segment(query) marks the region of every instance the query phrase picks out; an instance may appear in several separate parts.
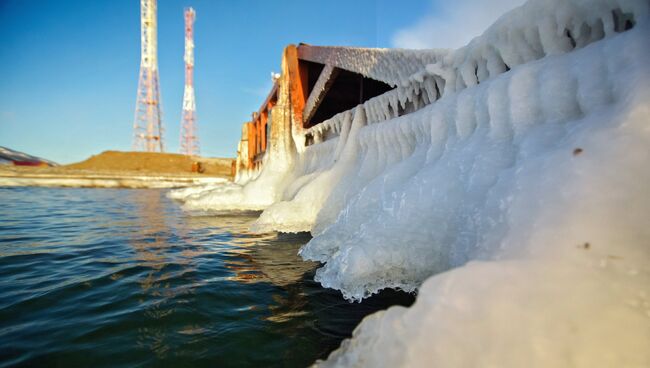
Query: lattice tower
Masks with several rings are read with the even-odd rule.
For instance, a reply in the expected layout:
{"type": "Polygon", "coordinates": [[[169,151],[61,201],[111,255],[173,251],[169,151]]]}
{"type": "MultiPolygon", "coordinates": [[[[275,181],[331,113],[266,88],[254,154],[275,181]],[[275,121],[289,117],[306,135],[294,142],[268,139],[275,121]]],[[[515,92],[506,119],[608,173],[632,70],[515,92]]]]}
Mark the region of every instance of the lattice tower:
{"type": "Polygon", "coordinates": [[[163,136],[162,113],[157,56],[157,0],[141,0],[141,61],[133,131],[133,151],[164,152],[163,136]]]}
{"type": "Polygon", "coordinates": [[[200,155],[199,140],[197,135],[196,108],[193,78],[194,66],[194,32],[195,12],[193,8],[186,8],[184,13],[185,19],[185,51],[184,55],[185,67],[185,83],[183,101],[183,105],[180,140],[180,152],[187,155],[200,155]]]}

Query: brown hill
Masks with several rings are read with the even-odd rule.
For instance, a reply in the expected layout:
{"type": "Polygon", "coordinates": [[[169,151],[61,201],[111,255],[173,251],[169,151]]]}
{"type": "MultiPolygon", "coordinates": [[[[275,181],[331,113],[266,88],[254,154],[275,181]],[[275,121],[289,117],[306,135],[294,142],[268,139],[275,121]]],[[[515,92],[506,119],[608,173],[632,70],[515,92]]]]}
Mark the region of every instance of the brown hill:
{"type": "Polygon", "coordinates": [[[114,172],[118,171],[122,172],[126,171],[137,172],[144,174],[177,174],[192,173],[199,165],[203,170],[202,175],[219,176],[232,176],[231,171],[233,160],[226,158],[207,158],[169,153],[137,152],[105,151],[100,154],[92,156],[86,160],[76,163],[64,166],[64,168],[75,170],[86,170],[100,172],[114,172]]]}

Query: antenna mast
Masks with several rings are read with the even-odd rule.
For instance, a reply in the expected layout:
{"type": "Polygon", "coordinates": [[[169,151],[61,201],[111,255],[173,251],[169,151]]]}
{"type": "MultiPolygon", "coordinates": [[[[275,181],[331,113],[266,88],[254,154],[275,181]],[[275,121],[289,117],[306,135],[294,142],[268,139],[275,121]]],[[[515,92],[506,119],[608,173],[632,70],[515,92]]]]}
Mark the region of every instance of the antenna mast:
{"type": "Polygon", "coordinates": [[[194,29],[195,13],[194,9],[190,7],[185,9],[184,15],[185,21],[185,52],[184,56],[185,66],[185,82],[182,114],[180,152],[187,155],[199,155],[200,153],[198,136],[197,136],[195,96],[193,79],[194,63],[194,29]]]}
{"type": "Polygon", "coordinates": [[[157,57],[157,0],[141,0],[141,61],[133,131],[133,151],[164,152],[161,103],[157,57]]]}

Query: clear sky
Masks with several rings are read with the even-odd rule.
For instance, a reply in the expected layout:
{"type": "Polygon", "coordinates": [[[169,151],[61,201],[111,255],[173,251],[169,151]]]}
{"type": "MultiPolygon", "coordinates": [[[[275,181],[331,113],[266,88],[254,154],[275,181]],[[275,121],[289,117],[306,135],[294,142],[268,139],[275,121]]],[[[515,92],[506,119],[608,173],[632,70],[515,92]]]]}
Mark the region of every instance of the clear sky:
{"type": "MultiPolygon", "coordinates": [[[[139,0],[104,0],[82,1],[58,0],[0,0],[0,145],[63,163],[78,161],[104,150],[130,150],[132,138],[132,129],[140,56],[139,0]]],[[[318,45],[341,45],[390,48],[394,33],[417,21],[421,15],[433,8],[430,0],[391,1],[387,0],[270,1],[238,0],[159,0],[158,9],[159,64],[166,148],[170,152],[178,152],[181,107],[183,88],[183,8],[190,5],[198,12],[195,27],[195,81],[198,120],[202,154],[208,156],[234,156],[242,125],[259,106],[271,87],[270,72],[280,70],[281,53],[286,44],[303,42],[318,45]]]]}

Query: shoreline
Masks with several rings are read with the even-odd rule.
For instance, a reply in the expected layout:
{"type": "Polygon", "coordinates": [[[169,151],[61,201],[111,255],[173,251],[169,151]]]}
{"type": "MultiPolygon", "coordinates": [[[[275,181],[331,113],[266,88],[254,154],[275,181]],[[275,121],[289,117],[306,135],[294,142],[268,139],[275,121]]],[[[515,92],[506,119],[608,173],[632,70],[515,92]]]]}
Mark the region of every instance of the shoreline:
{"type": "Polygon", "coordinates": [[[0,186],[11,187],[24,187],[28,186],[43,187],[65,187],[88,188],[118,188],[141,189],[155,189],[178,188],[196,185],[222,183],[227,182],[231,179],[223,176],[206,176],[199,174],[172,174],[166,173],[162,174],[129,172],[106,172],[92,171],[61,173],[47,173],[24,170],[6,170],[0,169],[0,186]]]}
{"type": "Polygon", "coordinates": [[[25,186],[48,187],[114,188],[129,188],[138,189],[153,188],[162,189],[181,188],[197,185],[224,183],[232,180],[232,159],[222,158],[211,158],[168,153],[105,151],[81,162],[60,166],[45,167],[41,166],[15,166],[8,165],[0,166],[0,186],[20,187],[25,186]]]}

